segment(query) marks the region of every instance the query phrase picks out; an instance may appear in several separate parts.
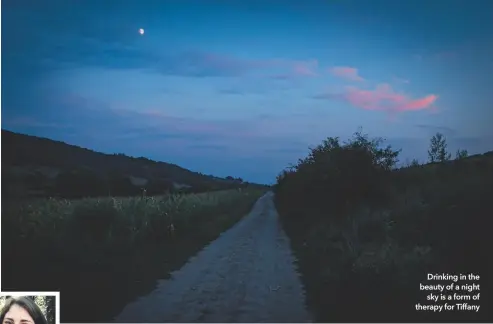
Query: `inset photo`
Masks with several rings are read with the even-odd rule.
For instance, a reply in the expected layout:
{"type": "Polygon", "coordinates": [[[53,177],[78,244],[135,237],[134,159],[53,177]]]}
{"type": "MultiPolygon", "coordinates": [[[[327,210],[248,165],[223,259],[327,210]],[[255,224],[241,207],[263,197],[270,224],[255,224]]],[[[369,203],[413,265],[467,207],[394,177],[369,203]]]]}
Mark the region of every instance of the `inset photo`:
{"type": "Polygon", "coordinates": [[[0,292],[0,324],[60,324],[59,297],[59,292],[0,292]]]}

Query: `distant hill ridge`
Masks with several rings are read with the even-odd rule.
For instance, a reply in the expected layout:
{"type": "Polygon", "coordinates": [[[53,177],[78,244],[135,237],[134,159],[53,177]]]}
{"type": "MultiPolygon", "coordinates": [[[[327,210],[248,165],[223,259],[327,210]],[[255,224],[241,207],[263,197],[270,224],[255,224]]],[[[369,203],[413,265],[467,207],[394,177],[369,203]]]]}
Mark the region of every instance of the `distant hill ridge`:
{"type": "MultiPolygon", "coordinates": [[[[17,133],[2,129],[1,137],[2,149],[2,187],[10,193],[12,188],[17,187],[12,191],[35,191],[38,196],[57,194],[64,195],[60,182],[62,177],[74,187],[78,183],[75,178],[99,178],[99,187],[104,187],[105,192],[113,193],[117,192],[125,195],[135,194],[142,186],[151,191],[162,192],[177,189],[184,191],[188,189],[195,192],[213,190],[218,190],[247,185],[257,185],[243,182],[241,178],[226,177],[222,178],[191,171],[174,164],[163,162],[154,161],[144,157],[131,157],[124,154],[106,154],[55,140],[17,133]],[[126,186],[128,190],[122,189],[126,186]]],[[[101,191],[93,194],[102,195],[101,191]]],[[[78,184],[83,186],[88,184],[78,184]]]]}

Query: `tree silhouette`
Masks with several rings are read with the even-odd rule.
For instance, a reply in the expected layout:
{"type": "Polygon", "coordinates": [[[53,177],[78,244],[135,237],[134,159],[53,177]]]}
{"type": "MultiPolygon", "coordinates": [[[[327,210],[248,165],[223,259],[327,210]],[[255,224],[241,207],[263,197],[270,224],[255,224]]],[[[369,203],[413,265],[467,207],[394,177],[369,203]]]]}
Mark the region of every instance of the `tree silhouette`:
{"type": "Polygon", "coordinates": [[[447,152],[447,146],[446,139],[444,135],[440,133],[438,133],[432,137],[430,141],[430,147],[428,151],[429,161],[433,163],[434,162],[443,162],[451,159],[451,154],[447,152]]]}
{"type": "Polygon", "coordinates": [[[466,150],[459,150],[461,149],[457,150],[456,154],[456,158],[457,160],[460,159],[466,158],[468,155],[468,151],[466,150]]]}

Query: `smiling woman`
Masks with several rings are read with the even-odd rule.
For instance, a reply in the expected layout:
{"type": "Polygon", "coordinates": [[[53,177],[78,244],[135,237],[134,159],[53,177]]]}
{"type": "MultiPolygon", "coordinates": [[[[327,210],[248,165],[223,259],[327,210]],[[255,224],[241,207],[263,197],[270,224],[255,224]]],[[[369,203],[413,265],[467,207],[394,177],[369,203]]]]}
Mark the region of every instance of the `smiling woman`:
{"type": "Polygon", "coordinates": [[[48,324],[46,319],[43,313],[34,300],[28,297],[10,297],[5,303],[0,313],[0,324],[48,324]]]}

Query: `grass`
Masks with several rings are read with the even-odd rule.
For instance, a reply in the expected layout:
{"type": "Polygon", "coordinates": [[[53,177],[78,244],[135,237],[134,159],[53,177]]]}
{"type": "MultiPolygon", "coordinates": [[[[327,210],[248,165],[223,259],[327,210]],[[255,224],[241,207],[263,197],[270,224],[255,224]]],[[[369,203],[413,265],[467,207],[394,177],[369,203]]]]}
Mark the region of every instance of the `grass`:
{"type": "Polygon", "coordinates": [[[177,269],[202,248],[247,214],[255,202],[266,191],[261,189],[243,189],[242,193],[232,190],[195,194],[140,198],[109,198],[72,200],[44,199],[19,202],[2,201],[2,261],[4,265],[2,272],[3,291],[15,290],[38,291],[61,291],[61,322],[107,322],[120,311],[124,305],[137,296],[151,291],[158,278],[164,278],[172,271],[177,269]],[[81,303],[90,308],[91,312],[80,312],[81,303]],[[172,236],[170,229],[172,223],[175,229],[172,236]]]}
{"type": "MultiPolygon", "coordinates": [[[[296,190],[285,187],[277,191],[275,200],[285,229],[291,240],[292,247],[299,260],[299,266],[306,289],[308,305],[315,314],[317,322],[428,322],[433,321],[466,322],[491,321],[493,317],[488,305],[490,300],[488,289],[491,278],[492,253],[489,249],[493,242],[490,232],[490,219],[493,215],[493,155],[485,154],[464,159],[404,168],[390,172],[390,181],[386,184],[387,200],[383,203],[373,205],[362,202],[351,206],[335,215],[337,211],[308,203],[300,190],[298,200],[294,194],[296,190]],[[414,309],[416,303],[427,304],[426,296],[429,292],[419,291],[419,283],[427,283],[426,273],[474,273],[480,275],[481,297],[479,302],[468,302],[481,305],[480,312],[453,312],[441,313],[419,312],[414,309]]],[[[353,181],[352,186],[358,187],[358,183],[353,181]]],[[[321,198],[325,193],[319,192],[321,198]]]]}

